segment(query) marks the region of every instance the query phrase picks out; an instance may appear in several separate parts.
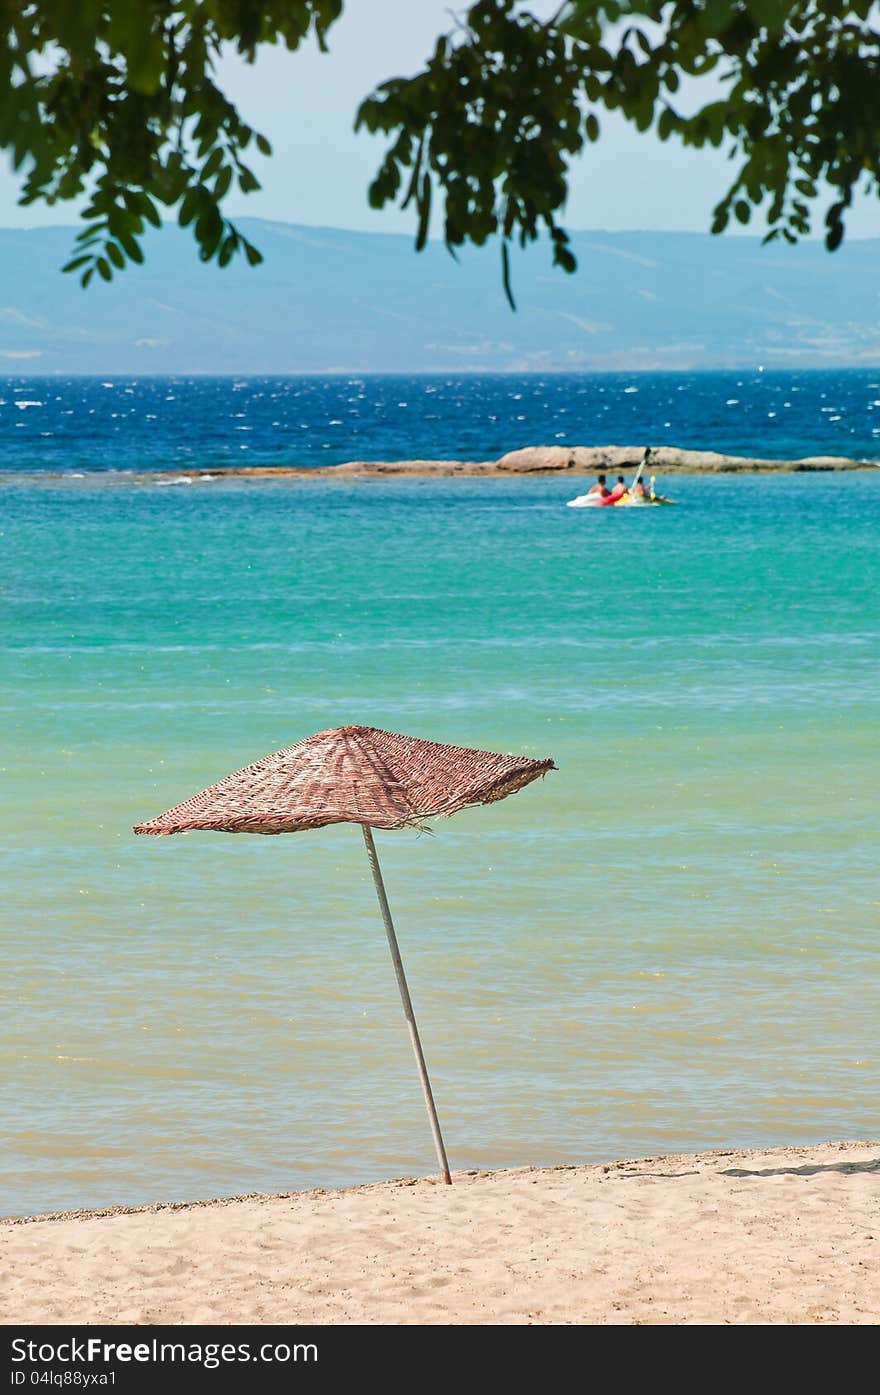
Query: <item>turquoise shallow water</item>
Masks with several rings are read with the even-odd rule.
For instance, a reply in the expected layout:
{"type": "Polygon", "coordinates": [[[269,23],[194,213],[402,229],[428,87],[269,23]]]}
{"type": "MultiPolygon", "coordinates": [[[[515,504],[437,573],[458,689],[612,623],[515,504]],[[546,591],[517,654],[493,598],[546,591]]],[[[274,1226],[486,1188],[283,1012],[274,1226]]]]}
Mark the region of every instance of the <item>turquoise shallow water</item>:
{"type": "Polygon", "coordinates": [[[434,1169],[432,1146],[360,835],[352,826],[287,837],[134,838],[130,827],[262,754],[327,726],[359,721],[441,740],[554,757],[560,769],[505,802],[436,823],[434,835],[376,835],[453,1167],[592,1161],[670,1151],[878,1136],[879,995],[877,854],[880,473],[848,476],[666,478],[679,508],[595,513],[564,508],[573,484],[544,479],[202,485],[186,489],[11,484],[2,491],[2,585],[3,975],[0,1211],[7,1213],[346,1183],[434,1169]]]}

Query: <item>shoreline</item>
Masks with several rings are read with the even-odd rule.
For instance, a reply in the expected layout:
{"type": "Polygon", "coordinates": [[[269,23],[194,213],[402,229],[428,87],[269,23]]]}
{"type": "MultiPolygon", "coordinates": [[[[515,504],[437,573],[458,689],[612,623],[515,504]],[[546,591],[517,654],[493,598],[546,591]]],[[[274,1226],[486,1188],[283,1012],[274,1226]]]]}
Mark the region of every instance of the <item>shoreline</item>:
{"type": "MultiPolygon", "coordinates": [[[[577,477],[615,471],[637,471],[643,460],[646,446],[537,446],[514,450],[497,459],[484,461],[417,459],[390,461],[353,460],[331,465],[234,465],[170,467],[166,470],[122,471],[11,471],[0,473],[0,482],[10,482],[174,484],[208,483],[219,480],[268,481],[311,481],[449,478],[577,477]]],[[[652,448],[645,474],[694,475],[785,473],[823,473],[879,470],[880,462],[841,456],[816,455],[792,459],[735,456],[714,452],[665,446],[652,448]]]]}
{"type": "MultiPolygon", "coordinates": [[[[201,1198],[156,1200],[130,1204],[120,1203],[19,1215],[0,1215],[0,1235],[4,1228],[38,1224],[56,1224],[64,1222],[226,1207],[252,1202],[294,1201],[323,1196],[342,1196],[407,1187],[443,1187],[438,1173],[404,1175],[336,1186],[317,1186],[274,1192],[253,1191],[201,1198]]],[[[879,1140],[823,1141],[815,1144],[773,1145],[766,1147],[708,1149],[695,1153],[658,1153],[619,1158],[600,1163],[566,1163],[524,1164],[512,1167],[452,1169],[453,1185],[465,1183],[474,1178],[497,1180],[531,1174],[547,1174],[583,1172],[606,1173],[622,1169],[637,1169],[648,1164],[655,1166],[735,1158],[745,1159],[779,1153],[788,1157],[813,1155],[817,1150],[877,1149],[876,1170],[880,1179],[880,1144],[879,1140]]]]}
{"type": "Polygon", "coordinates": [[[654,1156],[588,1165],[563,1165],[455,1173],[451,1190],[432,1178],[407,1177],[357,1186],[10,1218],[1,1227],[9,1282],[0,1304],[0,1321],[20,1323],[551,1324],[876,1324],[880,1319],[880,1227],[876,1223],[880,1176],[880,1143],[855,1141],[654,1156]]]}

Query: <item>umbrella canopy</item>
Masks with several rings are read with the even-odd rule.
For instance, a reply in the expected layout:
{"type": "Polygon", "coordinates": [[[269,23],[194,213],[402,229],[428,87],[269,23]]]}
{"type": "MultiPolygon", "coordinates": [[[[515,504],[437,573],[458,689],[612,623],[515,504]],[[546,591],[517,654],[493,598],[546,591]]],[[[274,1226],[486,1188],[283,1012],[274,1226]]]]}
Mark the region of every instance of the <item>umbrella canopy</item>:
{"type": "Polygon", "coordinates": [[[302,831],[342,822],[360,823],[383,919],[444,1183],[452,1179],[371,829],[423,828],[428,817],[448,816],[467,806],[496,802],[556,767],[553,760],[502,754],[419,739],[364,726],[349,726],[321,732],[269,755],[228,776],[157,817],[134,826],[136,834],[166,835],[194,830],[272,834],[302,831]]]}
{"type": "Polygon", "coordinates": [[[161,835],[197,830],[275,834],[312,829],[339,822],[352,822],[383,829],[422,827],[427,818],[450,815],[467,806],[498,801],[555,767],[553,762],[443,744],[363,726],[350,726],[321,732],[269,755],[232,774],[157,817],[135,826],[134,833],[161,835]]]}

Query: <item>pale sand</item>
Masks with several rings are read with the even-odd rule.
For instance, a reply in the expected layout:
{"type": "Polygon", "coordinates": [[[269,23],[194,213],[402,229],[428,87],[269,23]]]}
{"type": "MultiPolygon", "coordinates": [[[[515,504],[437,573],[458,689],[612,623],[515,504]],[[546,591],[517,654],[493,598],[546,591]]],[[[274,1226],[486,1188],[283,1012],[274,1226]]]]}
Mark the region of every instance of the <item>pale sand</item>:
{"type": "Polygon", "coordinates": [[[660,1157],[595,1166],[456,1174],[451,1189],[431,1180],[404,1180],[361,1187],[2,1223],[0,1322],[6,1323],[329,1324],[874,1324],[880,1321],[880,1143],[848,1142],[805,1147],[660,1157]]]}

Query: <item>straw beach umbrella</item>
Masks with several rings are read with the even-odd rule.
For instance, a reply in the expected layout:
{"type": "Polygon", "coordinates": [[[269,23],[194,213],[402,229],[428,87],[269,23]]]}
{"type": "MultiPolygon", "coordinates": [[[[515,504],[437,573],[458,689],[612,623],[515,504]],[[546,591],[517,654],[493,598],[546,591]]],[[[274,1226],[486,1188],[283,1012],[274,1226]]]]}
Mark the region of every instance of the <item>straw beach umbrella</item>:
{"type": "Polygon", "coordinates": [[[342,822],[360,823],[375,885],[422,1086],[443,1181],[451,1182],[448,1162],[371,829],[424,828],[426,818],[451,815],[467,806],[498,801],[556,767],[551,759],[540,760],[442,744],[363,726],[349,726],[317,733],[233,773],[161,815],[133,827],[136,834],[166,835],[197,830],[268,835],[302,831],[342,822]]]}

